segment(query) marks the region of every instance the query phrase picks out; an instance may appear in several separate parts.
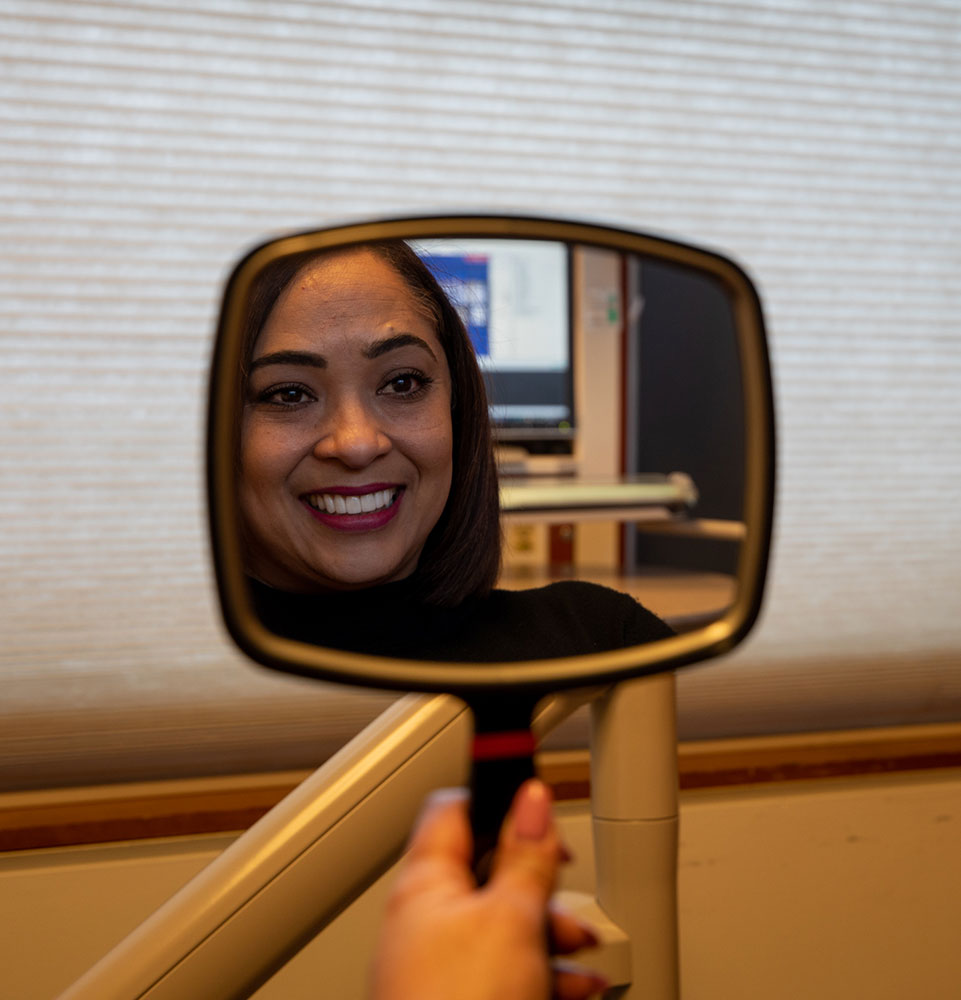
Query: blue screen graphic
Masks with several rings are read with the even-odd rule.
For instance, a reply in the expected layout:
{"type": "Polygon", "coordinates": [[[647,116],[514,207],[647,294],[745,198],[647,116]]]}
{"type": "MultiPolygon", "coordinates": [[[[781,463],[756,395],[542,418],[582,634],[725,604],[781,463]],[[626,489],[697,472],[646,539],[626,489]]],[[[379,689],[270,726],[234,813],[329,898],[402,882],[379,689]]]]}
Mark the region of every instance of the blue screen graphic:
{"type": "Polygon", "coordinates": [[[438,255],[424,254],[420,257],[436,279],[463,321],[478,356],[489,357],[489,287],[488,258],[483,255],[438,255]]]}

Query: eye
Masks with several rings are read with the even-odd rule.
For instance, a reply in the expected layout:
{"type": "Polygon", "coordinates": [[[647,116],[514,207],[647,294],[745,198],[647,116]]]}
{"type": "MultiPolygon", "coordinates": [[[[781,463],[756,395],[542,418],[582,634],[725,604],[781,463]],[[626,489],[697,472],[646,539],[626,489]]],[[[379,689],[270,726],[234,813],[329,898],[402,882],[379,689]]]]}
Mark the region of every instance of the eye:
{"type": "Polygon", "coordinates": [[[255,402],[279,408],[294,408],[316,400],[314,394],[305,386],[298,384],[273,385],[256,394],[255,402]]]}
{"type": "Polygon", "coordinates": [[[379,390],[380,394],[411,398],[419,396],[427,390],[433,380],[421,372],[411,370],[392,375],[379,390]]]}

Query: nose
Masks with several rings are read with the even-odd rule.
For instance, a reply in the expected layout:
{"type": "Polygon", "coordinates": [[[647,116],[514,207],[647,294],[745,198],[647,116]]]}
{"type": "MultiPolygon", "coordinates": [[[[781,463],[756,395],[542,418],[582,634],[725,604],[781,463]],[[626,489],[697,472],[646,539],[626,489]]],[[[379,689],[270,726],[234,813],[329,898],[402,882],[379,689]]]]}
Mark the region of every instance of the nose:
{"type": "Polygon", "coordinates": [[[344,400],[327,414],[319,437],[313,450],[315,456],[322,459],[335,459],[352,469],[361,469],[391,450],[392,443],[376,414],[372,412],[358,400],[344,400]]]}

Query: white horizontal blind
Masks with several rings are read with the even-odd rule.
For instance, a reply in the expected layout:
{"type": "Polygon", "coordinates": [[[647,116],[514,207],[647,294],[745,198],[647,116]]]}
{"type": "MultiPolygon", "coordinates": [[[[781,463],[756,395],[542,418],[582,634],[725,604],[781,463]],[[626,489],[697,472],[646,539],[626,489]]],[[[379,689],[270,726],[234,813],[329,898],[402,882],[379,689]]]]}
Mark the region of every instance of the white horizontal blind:
{"type": "Polygon", "coordinates": [[[961,179],[961,6],[956,3],[814,2],[416,0],[339,2],[0,0],[0,420],[0,612],[3,616],[0,787],[306,765],[321,760],[387,700],[260,672],[235,653],[220,630],[207,561],[201,469],[205,372],[220,280],[240,249],[275,232],[358,216],[452,209],[508,210],[589,218],[668,233],[724,249],[749,267],[766,301],[779,398],[780,488],[777,541],[767,608],[755,638],[729,659],[682,675],[683,736],[958,718],[961,713],[961,179]]]}

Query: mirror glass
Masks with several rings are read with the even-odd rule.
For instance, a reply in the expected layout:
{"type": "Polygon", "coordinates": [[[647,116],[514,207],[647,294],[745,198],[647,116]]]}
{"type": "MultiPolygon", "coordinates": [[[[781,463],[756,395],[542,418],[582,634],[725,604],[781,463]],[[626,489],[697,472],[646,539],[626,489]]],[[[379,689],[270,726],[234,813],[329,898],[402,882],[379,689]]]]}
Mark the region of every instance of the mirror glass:
{"type": "Polygon", "coordinates": [[[705,634],[760,583],[744,570],[744,545],[759,530],[747,483],[750,451],[744,357],[744,301],[724,275],[655,248],[651,253],[584,240],[467,231],[438,235],[427,233],[324,246],[307,237],[253,253],[239,266],[225,299],[214,379],[210,466],[233,471],[212,477],[215,546],[223,594],[225,548],[243,582],[230,585],[265,634],[313,646],[381,657],[468,663],[551,660],[675,642],[673,637],[705,634]]]}

